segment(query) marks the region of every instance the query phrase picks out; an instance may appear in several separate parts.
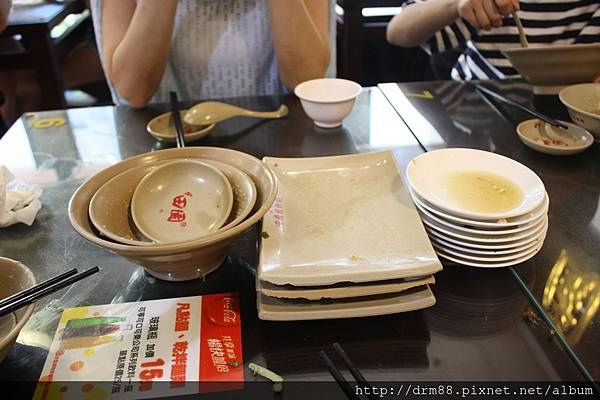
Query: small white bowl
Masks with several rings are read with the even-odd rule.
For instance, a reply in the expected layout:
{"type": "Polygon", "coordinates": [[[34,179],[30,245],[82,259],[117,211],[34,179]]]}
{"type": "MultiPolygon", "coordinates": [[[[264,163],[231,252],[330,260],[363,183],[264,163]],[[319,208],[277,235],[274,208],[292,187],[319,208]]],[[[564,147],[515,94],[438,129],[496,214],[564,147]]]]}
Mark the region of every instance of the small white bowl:
{"type": "Polygon", "coordinates": [[[596,140],[600,140],[600,83],[587,83],[567,87],[560,91],[559,96],[560,100],[566,107],[572,120],[577,124],[591,132],[595,136],[596,140]]]}
{"type": "Polygon", "coordinates": [[[169,243],[184,242],[200,238],[221,228],[229,217],[233,202],[233,194],[231,184],[222,172],[210,165],[196,160],[179,160],[159,166],[142,178],[135,190],[131,202],[131,213],[136,226],[145,236],[159,243],[169,243]]]}
{"type": "Polygon", "coordinates": [[[561,122],[568,126],[568,136],[562,133],[556,133],[557,129],[547,123],[546,127],[546,131],[549,138],[542,137],[540,133],[540,125],[542,121],[535,119],[522,121],[517,127],[516,130],[521,141],[527,146],[535,150],[546,154],[563,156],[576,154],[585,150],[594,143],[594,137],[586,130],[574,124],[562,121],[561,122]]]}
{"type": "Polygon", "coordinates": [[[356,98],[361,92],[362,88],[358,83],[349,80],[334,78],[324,78],[306,81],[296,86],[294,90],[295,95],[300,98],[302,106],[307,115],[314,121],[315,125],[324,128],[334,128],[340,126],[344,118],[351,112],[356,98]]]}

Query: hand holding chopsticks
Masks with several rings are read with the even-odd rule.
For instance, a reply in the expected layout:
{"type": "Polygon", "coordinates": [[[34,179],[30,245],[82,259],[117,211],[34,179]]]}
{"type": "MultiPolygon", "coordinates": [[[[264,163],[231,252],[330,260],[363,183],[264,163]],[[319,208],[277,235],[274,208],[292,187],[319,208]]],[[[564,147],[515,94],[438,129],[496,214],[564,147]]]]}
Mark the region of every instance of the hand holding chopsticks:
{"type": "Polygon", "coordinates": [[[99,268],[96,266],[78,274],[76,269],[72,269],[64,273],[11,296],[0,301],[0,317],[8,314],[20,308],[32,303],[40,298],[56,291],[98,272],[99,268]]]}

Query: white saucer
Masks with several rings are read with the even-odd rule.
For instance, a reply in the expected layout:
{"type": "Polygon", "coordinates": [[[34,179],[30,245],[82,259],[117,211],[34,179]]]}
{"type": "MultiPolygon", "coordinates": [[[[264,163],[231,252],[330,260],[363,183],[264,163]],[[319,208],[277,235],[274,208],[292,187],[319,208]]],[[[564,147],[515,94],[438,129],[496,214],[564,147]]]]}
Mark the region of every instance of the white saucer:
{"type": "Polygon", "coordinates": [[[541,244],[539,247],[535,247],[531,252],[521,258],[515,259],[508,261],[495,263],[489,262],[479,262],[463,259],[465,258],[450,255],[441,250],[436,249],[436,253],[441,257],[460,265],[471,266],[475,267],[488,268],[497,268],[506,267],[514,265],[519,264],[528,260],[537,254],[541,250],[542,246],[541,244]]]}
{"type": "Polygon", "coordinates": [[[545,215],[525,230],[514,234],[500,235],[492,236],[472,233],[468,234],[440,224],[426,216],[422,215],[422,221],[427,227],[439,232],[442,235],[452,237],[459,240],[464,240],[470,242],[474,242],[488,244],[499,244],[516,241],[534,236],[535,236],[546,228],[548,217],[545,215]]]}
{"type": "Polygon", "coordinates": [[[447,220],[452,221],[457,224],[481,228],[502,230],[527,224],[537,219],[547,212],[549,207],[549,198],[546,192],[544,200],[541,205],[536,208],[529,213],[516,217],[492,221],[481,221],[463,218],[455,216],[437,208],[433,205],[422,198],[412,190],[410,192],[415,203],[430,212],[447,220]]]}
{"type": "Polygon", "coordinates": [[[538,235],[537,240],[531,241],[523,245],[509,248],[493,249],[484,250],[472,248],[467,246],[452,243],[432,235],[429,237],[433,244],[437,244],[441,247],[448,249],[453,249],[465,254],[486,256],[490,256],[512,254],[528,250],[537,245],[537,243],[544,240],[546,235],[545,230],[538,235]]]}
{"type": "Polygon", "coordinates": [[[541,220],[543,216],[539,219],[516,227],[509,227],[509,229],[501,230],[480,229],[476,229],[453,223],[445,220],[441,217],[439,217],[428,211],[423,208],[419,204],[415,202],[416,207],[422,215],[454,231],[462,232],[466,234],[471,234],[488,236],[505,235],[513,235],[531,228],[541,220]]]}
{"type": "Polygon", "coordinates": [[[437,207],[447,212],[460,217],[478,220],[494,220],[519,216],[530,212],[538,207],[544,200],[546,194],[543,183],[539,177],[530,169],[517,161],[494,153],[474,149],[453,148],[432,151],[423,154],[413,159],[409,164],[407,170],[408,185],[420,196],[437,207]],[[484,212],[465,208],[460,201],[449,198],[448,178],[454,174],[468,172],[497,175],[513,183],[522,192],[522,199],[519,204],[506,211],[495,211],[484,212]]]}
{"type": "Polygon", "coordinates": [[[453,250],[440,245],[434,242],[432,242],[435,250],[438,251],[438,250],[448,254],[448,255],[458,257],[462,259],[472,261],[484,263],[495,263],[493,264],[519,259],[529,254],[534,250],[542,245],[539,243],[534,243],[533,245],[526,249],[516,253],[507,255],[499,255],[489,256],[473,255],[466,253],[458,251],[453,250]]]}
{"type": "Polygon", "coordinates": [[[427,227],[426,228],[427,233],[431,236],[432,235],[437,238],[450,242],[454,244],[471,248],[483,250],[505,250],[520,247],[535,241],[539,241],[545,237],[547,226],[547,221],[544,225],[544,229],[538,234],[519,240],[502,243],[490,244],[456,239],[443,234],[427,227]]]}
{"type": "MultiPolygon", "coordinates": [[[[160,141],[174,143],[176,142],[176,132],[171,112],[166,112],[152,119],[147,125],[147,132],[156,139],[160,141]]],[[[181,118],[184,130],[184,139],[188,142],[192,142],[208,135],[215,126],[216,124],[196,126],[187,124],[182,120],[187,110],[180,110],[181,118]]]]}
{"type": "Polygon", "coordinates": [[[527,146],[539,152],[547,154],[564,156],[576,154],[582,152],[591,146],[594,142],[594,138],[592,134],[585,129],[572,123],[560,121],[568,126],[568,134],[563,133],[559,129],[548,124],[542,125],[542,121],[538,119],[531,119],[522,122],[517,126],[516,130],[521,141],[527,146]],[[540,128],[545,127],[545,137],[541,136],[540,128]]]}

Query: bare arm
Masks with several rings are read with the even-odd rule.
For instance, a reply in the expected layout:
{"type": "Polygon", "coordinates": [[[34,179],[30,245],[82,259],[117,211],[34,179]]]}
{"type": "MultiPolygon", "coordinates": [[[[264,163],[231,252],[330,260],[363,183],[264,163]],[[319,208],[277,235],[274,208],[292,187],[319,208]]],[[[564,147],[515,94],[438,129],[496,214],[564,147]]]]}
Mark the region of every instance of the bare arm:
{"type": "Polygon", "coordinates": [[[489,30],[493,28],[502,26],[502,18],[509,15],[513,12],[519,10],[518,0],[428,0],[418,2],[405,8],[389,22],[387,29],[387,41],[393,44],[406,47],[416,46],[424,42],[441,29],[455,21],[461,16],[477,29],[489,30]]]}
{"type": "Polygon", "coordinates": [[[12,4],[12,0],[0,0],[0,33],[3,32],[6,27],[9,12],[12,4]]]}
{"type": "Polygon", "coordinates": [[[282,81],[290,90],[298,84],[309,79],[320,78],[324,76],[330,61],[329,30],[329,0],[269,0],[270,15],[276,56],[282,81]]]}
{"type": "Polygon", "coordinates": [[[124,98],[134,107],[144,107],[156,91],[164,73],[167,59],[170,52],[172,32],[178,0],[139,0],[136,7],[134,0],[103,0],[102,17],[103,52],[106,72],[120,95],[124,98]]]}

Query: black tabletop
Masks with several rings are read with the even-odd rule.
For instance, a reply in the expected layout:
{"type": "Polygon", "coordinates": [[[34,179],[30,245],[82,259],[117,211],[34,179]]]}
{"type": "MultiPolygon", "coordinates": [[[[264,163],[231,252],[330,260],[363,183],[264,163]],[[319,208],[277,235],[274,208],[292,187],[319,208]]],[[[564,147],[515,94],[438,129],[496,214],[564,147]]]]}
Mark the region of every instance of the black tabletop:
{"type": "MultiPolygon", "coordinates": [[[[508,105],[494,101],[490,104],[477,93],[473,84],[453,82],[429,82],[404,84],[384,84],[379,86],[426,150],[451,147],[469,147],[495,152],[519,161],[537,173],[544,183],[550,199],[548,234],[542,250],[529,262],[515,267],[518,272],[526,276],[532,267],[535,273],[527,285],[564,336],[595,380],[600,380],[600,347],[596,344],[600,331],[600,316],[597,305],[600,301],[600,210],[599,206],[600,188],[600,143],[597,142],[583,153],[567,157],[542,154],[525,146],[517,136],[516,127],[520,122],[534,117],[508,105]]],[[[533,96],[530,86],[520,81],[486,82],[487,87],[554,118],[570,121],[566,109],[556,96],[533,96]]]]}
{"type": "MultiPolygon", "coordinates": [[[[331,351],[331,343],[338,341],[368,380],[378,382],[496,380],[576,381],[583,379],[561,347],[553,341],[547,328],[528,316],[528,301],[506,269],[490,270],[449,266],[436,275],[435,294],[438,303],[429,309],[387,316],[333,320],[293,322],[268,322],[257,319],[255,277],[258,232],[255,228],[238,240],[223,265],[204,280],[181,282],[160,281],[145,273],[143,268],[87,242],[72,229],[67,218],[67,204],[73,192],[85,179],[106,166],[131,156],[170,146],[155,141],[145,130],[146,122],[168,108],[164,104],[141,110],[119,107],[88,108],[27,114],[13,125],[0,142],[0,159],[22,181],[43,186],[42,207],[33,226],[18,225],[0,230],[0,255],[20,260],[32,269],[39,281],[70,267],[101,266],[99,274],[41,300],[8,358],[0,366],[0,377],[5,380],[37,380],[63,308],[232,291],[239,291],[241,300],[244,362],[257,362],[284,376],[287,381],[333,381],[317,354],[320,349],[331,351]],[[66,125],[42,129],[31,127],[33,122],[46,118],[65,118],[66,125]]],[[[346,154],[392,148],[402,171],[410,160],[424,151],[378,88],[364,90],[341,129],[316,129],[293,96],[228,99],[230,103],[260,110],[275,110],[281,102],[288,105],[291,114],[283,120],[263,121],[236,119],[220,124],[205,138],[191,145],[221,146],[241,150],[256,156],[298,157],[346,154]]],[[[567,254],[591,260],[598,248],[576,246],[571,221],[559,207],[559,183],[555,189],[549,187],[556,206],[551,211],[554,224],[546,247],[541,255],[519,267],[520,274],[530,287],[538,288],[545,282],[549,269],[558,257],[559,243],[567,243],[567,254]]],[[[311,389],[305,385],[290,385],[277,397],[306,398],[311,389]]],[[[572,184],[570,168],[563,173],[555,166],[556,181],[572,184]]],[[[578,169],[592,175],[596,167],[585,162],[590,155],[582,155],[578,169]]],[[[592,214],[593,201],[581,199],[579,209],[592,214]]],[[[332,398],[343,398],[343,393],[333,384],[329,384],[332,398]]],[[[258,380],[246,369],[246,380],[258,380]]],[[[528,152],[514,143],[516,152],[528,152]]],[[[580,191],[593,190],[582,184],[580,191]]]]}

